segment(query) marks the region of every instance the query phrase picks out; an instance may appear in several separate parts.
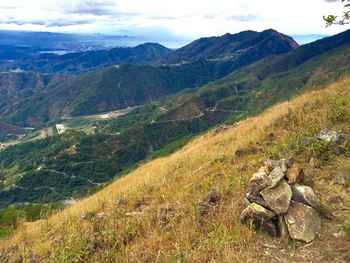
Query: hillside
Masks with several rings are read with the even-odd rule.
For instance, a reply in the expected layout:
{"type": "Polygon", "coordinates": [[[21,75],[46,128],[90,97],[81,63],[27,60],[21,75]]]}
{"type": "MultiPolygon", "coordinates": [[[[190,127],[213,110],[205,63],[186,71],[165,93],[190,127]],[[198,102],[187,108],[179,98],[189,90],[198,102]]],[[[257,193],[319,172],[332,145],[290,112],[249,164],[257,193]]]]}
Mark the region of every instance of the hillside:
{"type": "Polygon", "coordinates": [[[63,55],[58,55],[49,53],[33,57],[30,57],[11,63],[4,64],[3,70],[16,69],[20,69],[26,71],[33,71],[45,73],[63,72],[68,73],[76,73],[91,70],[103,66],[118,64],[146,64],[154,62],[171,53],[171,50],[157,43],[145,43],[132,48],[133,47],[118,47],[107,50],[101,50],[82,52],[76,52],[63,55]]]}
{"type": "Polygon", "coordinates": [[[221,127],[197,138],[172,155],[149,162],[90,197],[82,200],[48,219],[30,223],[21,223],[14,235],[0,243],[2,262],[35,262],[39,261],[74,262],[211,262],[347,262],[350,256],[349,230],[350,214],[348,208],[350,199],[348,194],[350,183],[347,171],[350,166],[349,138],[350,112],[350,77],[317,92],[311,92],[273,107],[256,117],[250,118],[232,126],[221,127]],[[250,177],[268,158],[277,159],[291,155],[305,168],[306,184],[312,184],[324,207],[330,210],[337,218],[332,221],[323,219],[322,233],[318,239],[309,245],[295,242],[288,248],[271,237],[240,224],[239,215],[243,208],[242,200],[250,177]],[[347,138],[341,145],[341,151],[336,151],[331,144],[320,141],[308,141],[302,138],[313,138],[322,128],[346,133],[347,138]],[[198,203],[212,190],[218,191],[221,195],[218,205],[203,214],[198,203]],[[313,168],[308,164],[311,157],[321,160],[321,168],[313,168]],[[245,154],[234,154],[239,149],[246,149],[245,154]]]}
{"type": "MultiPolygon", "coordinates": [[[[341,44],[321,51],[295,67],[275,75],[268,75],[263,78],[256,78],[260,70],[281,61],[279,57],[271,58],[235,72],[233,75],[200,88],[187,91],[147,105],[139,107],[127,114],[111,120],[98,123],[97,134],[91,135],[73,131],[64,135],[19,145],[9,148],[0,154],[0,169],[6,180],[2,182],[3,190],[0,191],[0,205],[4,207],[14,203],[33,202],[47,202],[63,200],[67,198],[85,195],[91,190],[101,186],[116,176],[120,176],[140,161],[171,152],[183,145],[194,136],[222,123],[232,123],[258,113],[272,104],[289,98],[308,89],[319,88],[349,73],[349,46],[341,44]]],[[[296,54],[305,54],[297,50],[292,56],[284,55],[284,66],[299,58],[296,54]]],[[[345,33],[321,41],[322,46],[330,46],[326,43],[336,43],[334,39],[347,39],[341,36],[345,33]]],[[[306,51],[315,44],[314,49],[321,44],[316,42],[307,47],[306,51]]],[[[52,100],[50,106],[55,106],[58,101],[52,100]]],[[[45,107],[31,107],[36,110],[45,109],[45,107]]],[[[96,103],[91,103],[87,109],[93,108],[96,103]]],[[[31,113],[28,107],[23,113],[31,113]]],[[[149,70],[154,68],[147,66],[142,66],[149,70]]],[[[44,100],[40,100],[41,105],[45,106],[44,100]]],[[[138,78],[134,74],[134,80],[138,78]]],[[[114,94],[110,90],[108,94],[114,94]]],[[[32,104],[38,106],[38,102],[32,104]]]]}
{"type": "MultiPolygon", "coordinates": [[[[14,109],[9,105],[7,120],[17,125],[28,126],[35,126],[65,116],[85,115],[114,110],[145,104],[186,89],[199,87],[207,83],[224,77],[236,70],[270,56],[287,52],[294,49],[297,45],[292,45],[292,40],[274,31],[270,30],[262,33],[256,33],[259,37],[252,38],[242,35],[239,40],[247,38],[244,43],[250,42],[251,47],[246,49],[242,55],[230,57],[223,60],[219,59],[210,60],[202,59],[179,65],[156,66],[144,65],[134,65],[126,64],[107,67],[73,77],[56,85],[50,85],[45,90],[35,93],[29,98],[23,101],[14,109]]],[[[135,47],[144,55],[145,49],[151,49],[150,44],[135,47]]],[[[237,44],[236,37],[224,42],[221,46],[237,44]]],[[[209,47],[216,48],[216,43],[206,45],[209,47]]],[[[68,56],[75,56],[70,54],[68,56]]]]}
{"type": "Polygon", "coordinates": [[[293,39],[274,30],[271,29],[260,32],[250,31],[245,31],[235,34],[228,34],[218,37],[201,38],[171,53],[162,59],[162,63],[170,64],[187,63],[202,59],[209,60],[230,60],[237,61],[239,63],[245,63],[256,57],[264,57],[268,55],[279,54],[284,53],[297,48],[298,44],[293,39]]]}

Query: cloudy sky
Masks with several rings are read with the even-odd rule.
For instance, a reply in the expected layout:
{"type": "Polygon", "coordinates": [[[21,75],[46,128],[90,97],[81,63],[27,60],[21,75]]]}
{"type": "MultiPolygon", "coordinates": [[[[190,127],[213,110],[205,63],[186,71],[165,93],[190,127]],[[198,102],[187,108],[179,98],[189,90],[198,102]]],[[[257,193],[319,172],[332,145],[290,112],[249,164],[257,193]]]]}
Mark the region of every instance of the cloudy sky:
{"type": "Polygon", "coordinates": [[[170,39],[178,39],[189,40],[204,36],[221,35],[227,32],[234,33],[248,29],[260,31],[268,28],[272,28],[289,35],[328,35],[340,32],[348,28],[336,26],[326,28],[321,16],[332,13],[337,14],[341,13],[343,4],[338,0],[206,0],[74,0],[0,0],[0,29],[45,31],[62,32],[101,33],[145,36],[159,40],[170,39]]]}

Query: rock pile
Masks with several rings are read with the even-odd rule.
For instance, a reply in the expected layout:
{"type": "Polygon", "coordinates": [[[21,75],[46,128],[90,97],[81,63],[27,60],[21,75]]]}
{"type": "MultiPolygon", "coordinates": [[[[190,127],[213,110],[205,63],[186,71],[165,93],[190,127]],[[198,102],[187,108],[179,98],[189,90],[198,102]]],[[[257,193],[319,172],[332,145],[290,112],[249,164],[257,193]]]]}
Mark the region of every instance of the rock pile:
{"type": "Polygon", "coordinates": [[[292,239],[304,241],[308,243],[314,240],[320,232],[321,228],[321,219],[318,211],[321,209],[320,203],[311,187],[299,184],[305,175],[299,163],[294,162],[293,156],[285,159],[277,160],[269,160],[265,162],[265,166],[261,167],[258,172],[253,175],[249,182],[249,191],[246,195],[244,202],[246,207],[241,214],[241,222],[245,224],[253,224],[256,229],[260,229],[268,233],[273,236],[279,236],[286,241],[292,239]]]}

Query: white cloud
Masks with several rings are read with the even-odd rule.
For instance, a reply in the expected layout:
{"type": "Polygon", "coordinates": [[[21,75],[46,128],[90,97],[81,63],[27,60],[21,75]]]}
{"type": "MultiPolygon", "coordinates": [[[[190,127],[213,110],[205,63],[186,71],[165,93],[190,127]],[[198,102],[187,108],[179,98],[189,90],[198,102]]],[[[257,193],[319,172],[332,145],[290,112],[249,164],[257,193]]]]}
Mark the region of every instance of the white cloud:
{"type": "Polygon", "coordinates": [[[332,34],[347,29],[343,27],[326,28],[321,16],[331,13],[341,13],[343,4],[339,1],[325,0],[296,0],[292,1],[280,0],[186,0],[168,1],[160,0],[46,0],[0,0],[0,29],[21,29],[55,31],[93,32],[116,33],[127,31],[131,33],[149,32],[161,28],[161,34],[165,32],[192,39],[202,36],[219,35],[229,32],[233,33],[248,29],[257,30],[263,30],[267,28],[272,28],[287,34],[332,34]]]}

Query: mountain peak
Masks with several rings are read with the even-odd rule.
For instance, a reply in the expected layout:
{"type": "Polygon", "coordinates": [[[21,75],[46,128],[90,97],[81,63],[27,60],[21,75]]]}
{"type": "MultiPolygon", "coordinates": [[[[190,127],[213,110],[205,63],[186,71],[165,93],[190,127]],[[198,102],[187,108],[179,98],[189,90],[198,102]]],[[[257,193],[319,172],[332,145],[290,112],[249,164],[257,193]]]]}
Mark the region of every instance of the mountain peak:
{"type": "Polygon", "coordinates": [[[191,62],[200,59],[218,60],[222,59],[233,58],[238,56],[252,48],[259,46],[260,52],[267,54],[279,54],[287,52],[296,48],[298,45],[292,38],[282,34],[275,30],[271,29],[268,29],[262,32],[258,32],[250,30],[244,31],[234,34],[227,33],[221,36],[201,38],[177,50],[166,57],[162,62],[170,64],[180,63],[183,61],[191,62]],[[270,42],[268,46],[262,46],[261,43],[266,42],[268,38],[270,42]],[[272,46],[276,48],[273,50],[267,50],[272,46]],[[274,35],[276,39],[269,39],[274,35]],[[278,46],[283,46],[283,48],[279,48],[278,46]]]}

